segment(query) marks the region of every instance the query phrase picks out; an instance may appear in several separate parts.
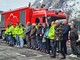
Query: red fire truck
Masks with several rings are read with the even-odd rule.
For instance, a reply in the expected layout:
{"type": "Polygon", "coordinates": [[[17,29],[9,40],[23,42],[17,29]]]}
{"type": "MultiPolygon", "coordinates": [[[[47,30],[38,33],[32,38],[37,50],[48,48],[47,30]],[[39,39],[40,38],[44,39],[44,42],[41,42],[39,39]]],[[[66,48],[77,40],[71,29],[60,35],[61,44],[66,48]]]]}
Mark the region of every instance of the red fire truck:
{"type": "Polygon", "coordinates": [[[22,8],[21,8],[13,10],[8,11],[1,13],[1,19],[0,30],[2,35],[3,33],[3,32],[9,23],[11,23],[15,26],[17,22],[19,22],[25,25],[26,25],[27,22],[36,23],[36,18],[39,18],[39,22],[42,23],[45,21],[46,23],[46,19],[43,19],[43,17],[47,17],[52,16],[53,18],[53,20],[62,19],[66,19],[66,15],[62,12],[61,11],[57,12],[53,10],[49,10],[42,8],[37,8],[39,9],[35,8],[28,7],[24,7],[22,8]]]}

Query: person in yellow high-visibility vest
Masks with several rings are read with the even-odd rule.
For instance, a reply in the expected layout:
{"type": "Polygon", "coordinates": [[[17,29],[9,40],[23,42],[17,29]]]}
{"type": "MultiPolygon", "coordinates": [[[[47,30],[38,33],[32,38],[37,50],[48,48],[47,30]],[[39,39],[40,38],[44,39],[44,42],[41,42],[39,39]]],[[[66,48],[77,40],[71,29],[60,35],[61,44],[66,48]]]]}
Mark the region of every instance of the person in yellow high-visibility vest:
{"type": "Polygon", "coordinates": [[[19,33],[20,23],[17,23],[17,24],[14,30],[16,42],[16,46],[19,47],[20,45],[19,37],[19,33]]]}
{"type": "Polygon", "coordinates": [[[14,41],[14,45],[16,45],[16,29],[15,31],[16,27],[15,29],[16,26],[14,26],[14,30],[12,30],[12,37],[14,41]]]}
{"type": "Polygon", "coordinates": [[[24,37],[25,35],[22,24],[20,24],[19,32],[19,36],[20,46],[22,49],[24,46],[24,37]]]}
{"type": "Polygon", "coordinates": [[[50,40],[51,49],[52,53],[51,57],[55,58],[56,56],[56,44],[54,39],[55,37],[55,27],[56,25],[54,21],[53,21],[51,25],[50,30],[48,34],[48,36],[50,40]]]}
{"type": "Polygon", "coordinates": [[[9,38],[10,44],[8,45],[13,46],[14,44],[14,40],[12,35],[13,29],[14,31],[14,27],[11,23],[10,26],[8,30],[9,38]]]}
{"type": "Polygon", "coordinates": [[[9,24],[5,31],[5,37],[6,43],[10,44],[9,43],[9,38],[8,40],[9,34],[9,29],[10,25],[9,24]]]}

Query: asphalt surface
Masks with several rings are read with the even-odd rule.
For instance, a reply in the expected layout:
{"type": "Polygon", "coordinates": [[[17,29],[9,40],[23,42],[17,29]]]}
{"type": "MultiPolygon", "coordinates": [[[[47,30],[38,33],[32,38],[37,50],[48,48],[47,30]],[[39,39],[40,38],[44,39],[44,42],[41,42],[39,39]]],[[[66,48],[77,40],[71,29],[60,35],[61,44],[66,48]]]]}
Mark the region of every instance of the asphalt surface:
{"type": "MultiPolygon", "coordinates": [[[[51,58],[49,55],[39,51],[26,48],[22,48],[12,47],[8,46],[8,44],[4,43],[6,42],[0,39],[0,60],[59,60],[61,58],[61,54],[57,54],[57,57],[55,58],[51,58]]],[[[66,56],[68,57],[64,60],[80,60],[79,56],[78,58],[76,58],[69,57],[69,55],[66,56]]],[[[72,54],[71,53],[71,49],[69,45],[68,46],[68,54],[72,54]]]]}

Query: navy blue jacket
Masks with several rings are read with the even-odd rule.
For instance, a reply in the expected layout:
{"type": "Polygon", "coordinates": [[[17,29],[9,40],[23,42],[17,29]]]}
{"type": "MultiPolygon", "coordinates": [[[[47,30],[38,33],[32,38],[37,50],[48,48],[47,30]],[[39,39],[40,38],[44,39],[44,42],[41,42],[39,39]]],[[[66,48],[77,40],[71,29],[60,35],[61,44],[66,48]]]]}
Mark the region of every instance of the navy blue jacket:
{"type": "Polygon", "coordinates": [[[70,30],[70,26],[67,24],[63,24],[63,40],[66,40],[67,42],[68,38],[68,34],[70,30]]]}

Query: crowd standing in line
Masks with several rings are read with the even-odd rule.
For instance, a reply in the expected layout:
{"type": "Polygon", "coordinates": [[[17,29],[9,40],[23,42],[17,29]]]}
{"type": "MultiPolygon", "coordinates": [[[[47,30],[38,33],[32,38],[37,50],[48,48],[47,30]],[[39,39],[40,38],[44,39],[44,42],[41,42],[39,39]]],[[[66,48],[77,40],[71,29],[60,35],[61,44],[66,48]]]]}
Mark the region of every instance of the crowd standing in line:
{"type": "Polygon", "coordinates": [[[28,22],[26,27],[20,23],[17,23],[16,26],[14,26],[11,24],[8,25],[6,29],[5,34],[6,43],[10,45],[8,46],[14,46],[23,48],[25,45],[26,43],[26,47],[29,48],[36,50],[39,50],[47,54],[51,54],[49,55],[53,58],[56,58],[56,52],[61,53],[63,57],[60,59],[66,59],[67,49],[67,48],[66,44],[68,40],[68,35],[70,30],[70,35],[71,45],[72,51],[74,55],[77,55],[77,50],[75,49],[76,45],[76,42],[78,38],[77,30],[75,29],[75,25],[73,24],[72,23],[69,27],[68,22],[68,20],[63,20],[65,21],[61,22],[58,20],[54,21],[50,22],[52,23],[42,23],[42,24],[40,23],[32,24],[29,22],[28,22]]]}

